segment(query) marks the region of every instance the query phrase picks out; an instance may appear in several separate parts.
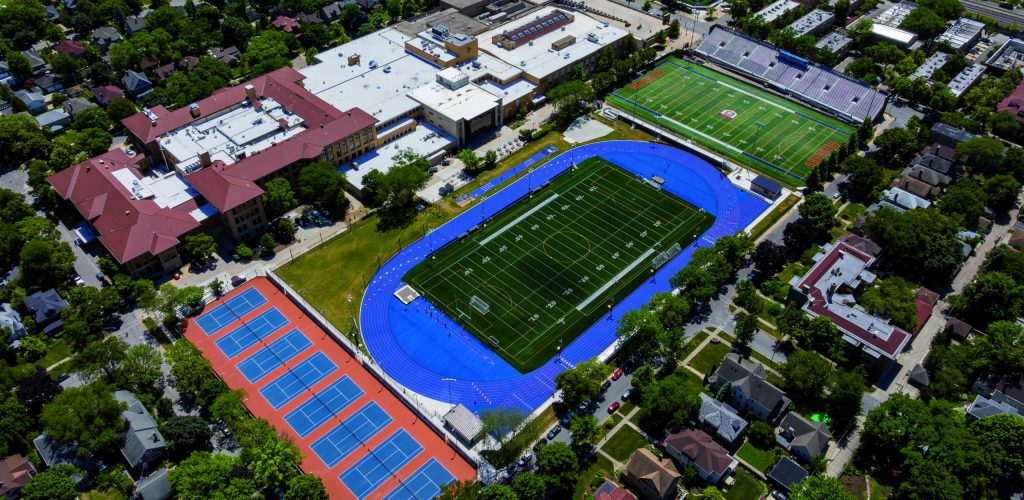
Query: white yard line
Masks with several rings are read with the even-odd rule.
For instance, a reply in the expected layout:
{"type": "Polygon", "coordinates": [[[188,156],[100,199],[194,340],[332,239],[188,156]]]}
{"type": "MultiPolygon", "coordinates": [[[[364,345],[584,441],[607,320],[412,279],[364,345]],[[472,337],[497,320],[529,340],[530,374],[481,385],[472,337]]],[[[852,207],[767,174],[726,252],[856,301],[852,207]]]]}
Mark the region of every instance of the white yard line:
{"type": "Polygon", "coordinates": [[[549,198],[539,203],[534,207],[529,210],[484,239],[479,242],[480,245],[484,245],[500,235],[534,213],[559,197],[559,193],[556,193],[549,198]]]}
{"type": "Polygon", "coordinates": [[[588,297],[576,307],[577,310],[582,312],[587,305],[616,283],[649,256],[655,252],[655,248],[651,248],[642,254],[633,262],[616,275],[588,297]]]}

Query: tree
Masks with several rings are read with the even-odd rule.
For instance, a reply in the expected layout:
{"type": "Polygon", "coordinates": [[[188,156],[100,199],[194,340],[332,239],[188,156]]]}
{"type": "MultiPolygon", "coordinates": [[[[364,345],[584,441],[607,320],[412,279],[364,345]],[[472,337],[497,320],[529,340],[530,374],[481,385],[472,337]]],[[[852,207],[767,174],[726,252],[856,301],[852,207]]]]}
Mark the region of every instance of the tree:
{"type": "Polygon", "coordinates": [[[964,12],[965,8],[959,0],[923,0],[918,3],[919,6],[925,7],[930,9],[943,18],[948,19],[954,19],[958,17],[964,12]]]}
{"type": "Polygon", "coordinates": [[[649,310],[655,314],[662,325],[666,329],[677,327],[683,324],[686,320],[690,313],[690,304],[685,298],[670,292],[660,292],[652,296],[649,305],[649,310]]]}
{"type": "Polygon", "coordinates": [[[815,352],[807,351],[798,351],[789,355],[787,361],[782,367],[780,372],[785,380],[784,386],[788,395],[801,406],[811,408],[817,407],[821,399],[821,393],[830,377],[832,369],[829,363],[815,352]]]}
{"type": "Polygon", "coordinates": [[[136,106],[131,100],[121,97],[123,98],[116,98],[110,101],[107,106],[106,109],[108,116],[111,121],[119,121],[138,112],[138,108],[136,106]]]}
{"type": "Polygon", "coordinates": [[[593,88],[581,80],[572,80],[561,84],[549,90],[547,95],[555,110],[553,116],[554,121],[561,127],[567,126],[586,109],[587,103],[594,100],[595,96],[593,88]]]}
{"type": "Polygon", "coordinates": [[[254,255],[253,250],[243,243],[239,243],[234,250],[234,254],[236,258],[243,261],[247,261],[251,259],[254,255]]]}
{"type": "Polygon", "coordinates": [[[253,473],[253,479],[258,489],[276,489],[284,486],[290,478],[297,474],[299,465],[302,459],[302,454],[294,443],[275,434],[273,439],[268,439],[248,451],[249,460],[247,466],[248,470],[253,473]]]}
{"type": "Polygon", "coordinates": [[[0,144],[5,145],[0,150],[0,166],[7,168],[15,166],[31,159],[47,156],[50,149],[49,141],[40,129],[38,124],[31,116],[15,114],[7,116],[0,116],[0,144]]]}
{"type": "Polygon", "coordinates": [[[837,479],[819,473],[818,475],[810,476],[793,486],[790,493],[789,498],[796,500],[854,500],[854,497],[848,493],[842,483],[837,479]]]}
{"type": "Polygon", "coordinates": [[[217,246],[216,240],[208,234],[204,233],[197,234],[184,237],[183,253],[186,261],[195,266],[201,266],[210,262],[217,246]]]}
{"type": "Polygon", "coordinates": [[[217,297],[223,295],[225,283],[217,277],[208,284],[208,288],[213,295],[217,297]]]}
{"type": "MultiPolygon", "coordinates": [[[[47,346],[44,340],[35,335],[28,335],[19,339],[19,344],[18,348],[19,354],[22,358],[28,361],[35,361],[40,359],[47,353],[47,346]]],[[[5,338],[10,337],[5,330],[3,334],[5,338]]]]}
{"type": "Polygon", "coordinates": [[[111,126],[111,121],[106,111],[101,108],[93,107],[81,111],[76,114],[72,121],[72,128],[80,131],[91,128],[103,130],[108,130],[111,126]]]}
{"type": "Polygon", "coordinates": [[[982,272],[976,276],[974,280],[966,285],[961,295],[955,299],[952,309],[954,314],[975,326],[983,330],[991,323],[1004,320],[1011,320],[1020,315],[1024,304],[1024,287],[1018,283],[1005,273],[999,272],[982,272]]]}
{"type": "Polygon", "coordinates": [[[884,164],[892,166],[901,166],[907,163],[920,148],[917,139],[916,134],[906,128],[898,127],[894,128],[888,128],[875,138],[874,143],[879,149],[879,158],[884,164]]]}
{"type": "Polygon", "coordinates": [[[537,453],[537,463],[538,473],[547,483],[549,489],[559,492],[564,492],[573,488],[575,484],[578,464],[578,458],[569,446],[563,442],[555,441],[540,448],[537,453]]]}
{"type": "Polygon", "coordinates": [[[290,65],[287,57],[298,45],[294,35],[275,30],[265,30],[250,39],[247,47],[241,58],[243,63],[251,69],[253,73],[259,74],[266,73],[284,66],[290,65]]]}
{"type": "Polygon", "coordinates": [[[459,151],[457,154],[458,159],[463,162],[465,169],[469,174],[473,175],[481,170],[480,159],[472,149],[465,148],[459,151]]]}
{"type": "Polygon", "coordinates": [[[643,358],[649,358],[655,354],[659,338],[663,335],[664,327],[656,314],[647,308],[627,311],[620,318],[616,333],[623,342],[628,342],[631,349],[643,358]]]}
{"type": "Polygon", "coordinates": [[[139,392],[153,388],[157,381],[162,375],[161,363],[163,358],[157,349],[147,344],[133,345],[128,349],[123,360],[115,372],[113,378],[120,386],[139,392]]]}
{"type": "Polygon", "coordinates": [[[640,426],[651,434],[659,433],[666,428],[675,427],[689,420],[697,411],[700,405],[699,394],[702,388],[684,376],[676,374],[672,374],[665,378],[654,382],[643,389],[642,396],[643,403],[639,415],[640,426]]]}
{"type": "Polygon", "coordinates": [[[243,498],[248,498],[257,491],[251,480],[232,473],[237,465],[237,459],[223,454],[213,454],[204,451],[194,453],[170,470],[169,479],[178,497],[184,500],[193,500],[243,498]]]}
{"type": "Polygon", "coordinates": [[[561,392],[562,402],[569,408],[574,408],[597,394],[608,370],[606,364],[596,361],[586,361],[578,364],[573,368],[562,372],[555,377],[556,388],[561,392]]]}
{"type": "Polygon", "coordinates": [[[183,395],[194,395],[208,378],[212,376],[212,367],[193,344],[185,339],[177,339],[167,350],[165,356],[167,360],[171,365],[170,374],[175,379],[177,390],[183,395]]]}
{"type": "Polygon", "coordinates": [[[753,315],[759,314],[764,309],[764,301],[758,293],[753,281],[749,280],[744,280],[737,283],[736,288],[736,294],[734,300],[736,304],[745,309],[749,313],[753,315]]]}
{"type": "Polygon", "coordinates": [[[775,430],[773,426],[761,420],[755,420],[748,426],[747,434],[751,442],[758,447],[764,449],[770,449],[775,443],[775,430]]]}
{"type": "Polygon", "coordinates": [[[599,425],[597,419],[594,415],[577,415],[572,417],[569,428],[571,439],[571,446],[577,455],[587,457],[592,451],[599,437],[600,433],[599,425]]]}
{"type": "Polygon", "coordinates": [[[8,396],[0,400],[0,454],[6,456],[27,449],[31,430],[34,421],[27,408],[12,397],[8,396]]]}
{"type": "Polygon", "coordinates": [[[665,30],[660,30],[655,33],[653,40],[655,44],[660,45],[665,45],[667,41],[668,37],[665,30]]]}
{"type": "Polygon", "coordinates": [[[1022,186],[1012,175],[1004,174],[992,176],[986,179],[984,186],[984,190],[987,194],[987,201],[989,206],[997,212],[1002,213],[1008,212],[1016,206],[1018,197],[1022,186]]]}
{"type": "Polygon", "coordinates": [[[298,206],[298,202],[287,179],[283,177],[278,177],[267,182],[264,186],[265,193],[262,196],[262,201],[267,213],[267,218],[272,219],[277,218],[292,209],[298,206]]]}
{"type": "Polygon", "coordinates": [[[269,256],[273,256],[276,251],[276,242],[271,233],[265,233],[260,237],[259,243],[261,255],[265,254],[269,256]]]}
{"type": "Polygon", "coordinates": [[[461,481],[455,480],[447,484],[441,486],[441,492],[437,500],[476,500],[484,486],[481,482],[474,480],[461,481]]]}
{"type": "Polygon", "coordinates": [[[166,420],[160,428],[162,434],[167,441],[170,454],[176,460],[181,460],[195,451],[209,451],[211,447],[210,440],[212,436],[209,423],[201,417],[193,416],[175,416],[166,420]]]}
{"type": "Polygon", "coordinates": [[[787,261],[785,247],[770,240],[764,240],[756,246],[752,255],[752,259],[754,266],[758,273],[762,278],[773,276],[782,270],[787,261]]]}
{"type": "Polygon", "coordinates": [[[481,410],[480,415],[482,427],[482,432],[495,438],[499,443],[503,444],[508,441],[525,421],[526,416],[520,408],[515,406],[501,406],[491,409],[487,409],[481,410]]]}
{"type": "Polygon", "coordinates": [[[959,158],[966,158],[969,172],[985,175],[996,175],[1004,172],[1003,166],[1004,148],[1003,143],[998,139],[991,137],[976,137],[955,145],[956,153],[959,158]]]}
{"type": "Polygon", "coordinates": [[[679,37],[681,33],[681,29],[680,24],[678,18],[674,18],[670,24],[667,30],[667,34],[669,38],[675,39],[679,37]]]}
{"type": "Polygon", "coordinates": [[[942,33],[945,29],[945,21],[933,11],[925,7],[917,7],[910,12],[900,25],[900,27],[918,34],[923,38],[933,38],[942,33]]]}
{"type": "Polygon", "coordinates": [[[831,200],[826,196],[820,193],[813,193],[806,196],[803,203],[799,207],[799,212],[802,218],[807,219],[810,224],[810,228],[819,235],[824,235],[834,226],[837,210],[831,200]]]}
{"type": "Polygon", "coordinates": [[[961,244],[956,238],[957,224],[933,208],[911,210],[901,213],[885,209],[880,210],[868,220],[867,232],[869,237],[886,249],[883,258],[896,273],[911,279],[934,282],[946,279],[951,275],[951,271],[962,261],[961,244]]]}
{"type": "Polygon", "coordinates": [[[547,490],[543,477],[528,471],[518,475],[513,482],[513,490],[519,500],[543,498],[547,490]]]}
{"type": "Polygon", "coordinates": [[[291,243],[294,239],[297,229],[295,225],[289,220],[285,218],[281,218],[274,221],[272,228],[273,237],[276,242],[283,244],[291,243]]]}
{"type": "Polygon", "coordinates": [[[962,226],[974,226],[979,217],[983,214],[987,201],[987,195],[980,181],[974,177],[965,177],[949,187],[943,195],[936,201],[936,205],[943,214],[955,220],[962,226]]]}
{"type": "Polygon", "coordinates": [[[117,337],[110,337],[102,341],[91,343],[75,355],[71,362],[71,366],[85,381],[91,381],[102,378],[109,382],[113,381],[115,372],[127,356],[128,344],[117,337]]]}
{"type": "Polygon", "coordinates": [[[310,474],[298,474],[290,479],[284,496],[285,500],[328,500],[329,496],[325,488],[321,479],[317,476],[310,474]]]}
{"type": "Polygon", "coordinates": [[[73,265],[75,258],[70,246],[64,242],[37,238],[26,242],[20,251],[20,258],[22,274],[22,282],[25,286],[26,290],[32,292],[57,287],[64,283],[68,282],[73,271],[73,265]]]}
{"type": "Polygon", "coordinates": [[[321,160],[311,163],[300,170],[297,182],[299,199],[302,203],[316,206],[323,209],[328,209],[337,220],[343,218],[349,204],[344,192],[344,176],[336,171],[333,165],[329,162],[321,160]]]}
{"type": "Polygon", "coordinates": [[[28,483],[20,490],[20,497],[26,500],[73,500],[78,498],[79,494],[76,488],[76,482],[72,477],[81,473],[80,469],[67,465],[57,465],[39,473],[35,474],[28,483]]]}
{"type": "Polygon", "coordinates": [[[758,320],[757,316],[741,312],[735,316],[736,322],[735,332],[736,338],[736,345],[745,349],[754,338],[758,329],[758,320]]]}
{"type": "Polygon", "coordinates": [[[857,155],[851,155],[843,162],[842,171],[848,175],[846,189],[846,195],[850,200],[861,202],[877,199],[879,189],[885,180],[885,172],[873,159],[857,155]]]}
{"type": "Polygon", "coordinates": [[[63,391],[44,407],[40,416],[41,423],[50,437],[59,442],[76,442],[78,454],[84,456],[105,453],[115,449],[121,438],[122,420],[121,413],[126,406],[114,399],[110,388],[102,383],[95,382],[86,386],[69,388],[63,391]]]}
{"type": "Polygon", "coordinates": [[[858,367],[852,371],[836,370],[828,384],[828,393],[825,398],[827,408],[834,421],[834,429],[842,429],[856,418],[861,412],[861,402],[866,382],[866,374],[863,367],[858,367]]]}
{"type": "Polygon", "coordinates": [[[996,373],[1007,374],[1015,374],[1024,373],[1024,328],[1012,321],[997,321],[987,326],[987,335],[974,341],[969,351],[973,358],[983,363],[987,361],[987,367],[996,373]]]}
{"type": "Polygon", "coordinates": [[[411,148],[399,153],[394,159],[395,165],[384,174],[377,171],[370,172],[364,178],[363,193],[380,208],[378,212],[382,218],[378,228],[385,229],[403,227],[410,223],[415,215],[416,192],[423,187],[430,178],[429,163],[425,158],[417,154],[411,148]]]}
{"type": "Polygon", "coordinates": [[[481,500],[516,500],[516,494],[509,487],[499,483],[491,483],[484,488],[479,494],[477,498],[481,500]]]}

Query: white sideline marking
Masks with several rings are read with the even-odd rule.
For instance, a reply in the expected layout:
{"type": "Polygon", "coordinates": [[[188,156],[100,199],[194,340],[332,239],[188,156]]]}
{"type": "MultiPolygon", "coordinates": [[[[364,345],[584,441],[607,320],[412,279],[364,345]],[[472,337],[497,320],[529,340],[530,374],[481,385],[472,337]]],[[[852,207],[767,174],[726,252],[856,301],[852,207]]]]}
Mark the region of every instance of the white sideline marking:
{"type": "Polygon", "coordinates": [[[512,227],[545,206],[552,201],[556,199],[559,195],[557,193],[549,198],[541,202],[537,205],[508,224],[507,224],[494,233],[484,239],[480,240],[479,244],[484,245],[499,236],[512,227]]]}
{"type": "Polygon", "coordinates": [[[652,247],[644,253],[605,284],[588,297],[575,308],[579,311],[582,311],[586,306],[630,271],[656,251],[652,247]]]}

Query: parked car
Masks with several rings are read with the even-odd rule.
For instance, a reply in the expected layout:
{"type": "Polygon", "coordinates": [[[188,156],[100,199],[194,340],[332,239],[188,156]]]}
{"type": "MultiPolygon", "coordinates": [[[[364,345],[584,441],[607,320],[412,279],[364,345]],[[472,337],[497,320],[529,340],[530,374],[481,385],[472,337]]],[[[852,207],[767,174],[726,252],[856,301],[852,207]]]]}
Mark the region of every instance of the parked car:
{"type": "Polygon", "coordinates": [[[518,467],[522,468],[527,466],[531,461],[533,457],[532,453],[528,452],[522,456],[517,463],[518,467]]]}
{"type": "Polygon", "coordinates": [[[536,442],[532,448],[534,452],[538,452],[541,447],[547,444],[548,440],[546,437],[542,437],[536,442]]]}
{"type": "Polygon", "coordinates": [[[561,427],[557,425],[556,424],[547,434],[547,438],[549,441],[554,439],[561,431],[561,427]]]}
{"type": "Polygon", "coordinates": [[[612,383],[610,380],[606,380],[602,385],[602,389],[601,387],[602,392],[607,390],[612,384],[612,383]]]}
{"type": "Polygon", "coordinates": [[[608,408],[608,413],[613,413],[618,410],[618,409],[621,405],[621,403],[617,401],[611,404],[608,408]]]}
{"type": "Polygon", "coordinates": [[[58,384],[68,379],[71,376],[67,373],[61,373],[55,380],[58,384]]]}
{"type": "Polygon", "coordinates": [[[623,392],[620,399],[623,401],[627,401],[632,397],[633,393],[633,389],[634,388],[630,387],[623,392]]]}
{"type": "Polygon", "coordinates": [[[73,278],[75,285],[80,286],[84,286],[85,284],[84,280],[78,275],[74,275],[73,278]]]}
{"type": "Polygon", "coordinates": [[[622,369],[623,368],[617,368],[613,373],[610,379],[614,381],[619,379],[624,373],[622,369]]]}

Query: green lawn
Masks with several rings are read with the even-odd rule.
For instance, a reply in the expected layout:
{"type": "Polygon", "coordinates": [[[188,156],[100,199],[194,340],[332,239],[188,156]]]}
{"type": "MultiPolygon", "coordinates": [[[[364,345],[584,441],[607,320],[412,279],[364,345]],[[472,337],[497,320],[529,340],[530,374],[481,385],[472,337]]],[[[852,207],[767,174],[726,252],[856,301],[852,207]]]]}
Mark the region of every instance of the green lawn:
{"type": "Polygon", "coordinates": [[[761,219],[750,231],[751,238],[755,240],[776,223],[796,205],[800,198],[792,193],[775,208],[761,219]]]}
{"type": "Polygon", "coordinates": [[[727,500],[757,500],[763,494],[764,490],[761,482],[743,468],[738,468],[734,474],[735,482],[724,495],[727,500]]]}
{"type": "Polygon", "coordinates": [[[689,366],[706,375],[715,367],[721,364],[724,356],[732,350],[730,346],[724,343],[709,343],[693,358],[689,361],[689,366]]]}
{"type": "Polygon", "coordinates": [[[755,468],[762,472],[766,472],[774,465],[777,460],[774,450],[768,450],[760,449],[748,441],[739,448],[736,454],[737,457],[742,459],[755,468]]]}
{"type": "Polygon", "coordinates": [[[624,425],[603,445],[602,449],[610,456],[621,462],[626,462],[635,451],[647,445],[647,441],[645,437],[636,430],[628,425],[624,425]]]}
{"type": "Polygon", "coordinates": [[[600,454],[596,454],[596,460],[579,473],[574,491],[573,498],[578,500],[589,499],[593,499],[594,491],[594,484],[600,485],[606,477],[616,483],[612,462],[600,454]]]}
{"type": "Polygon", "coordinates": [[[649,275],[653,259],[667,252],[678,252],[713,224],[714,217],[670,194],[637,180],[634,175],[607,161],[595,158],[582,161],[577,169],[562,175],[538,194],[503,211],[472,234],[441,249],[408,272],[403,280],[513,366],[524,373],[540,367],[606,312],[608,306],[622,299],[649,275]]]}
{"type": "Polygon", "coordinates": [[[719,152],[766,175],[791,186],[803,184],[803,179],[833,151],[846,145],[852,128],[832,118],[705,67],[671,57],[664,60],[655,70],[608,96],[607,102],[619,109],[621,113],[635,114],[639,117],[719,152]]]}
{"type": "Polygon", "coordinates": [[[49,342],[47,353],[38,361],[35,364],[47,367],[51,366],[73,354],[73,347],[63,339],[58,338],[49,342]]]}

